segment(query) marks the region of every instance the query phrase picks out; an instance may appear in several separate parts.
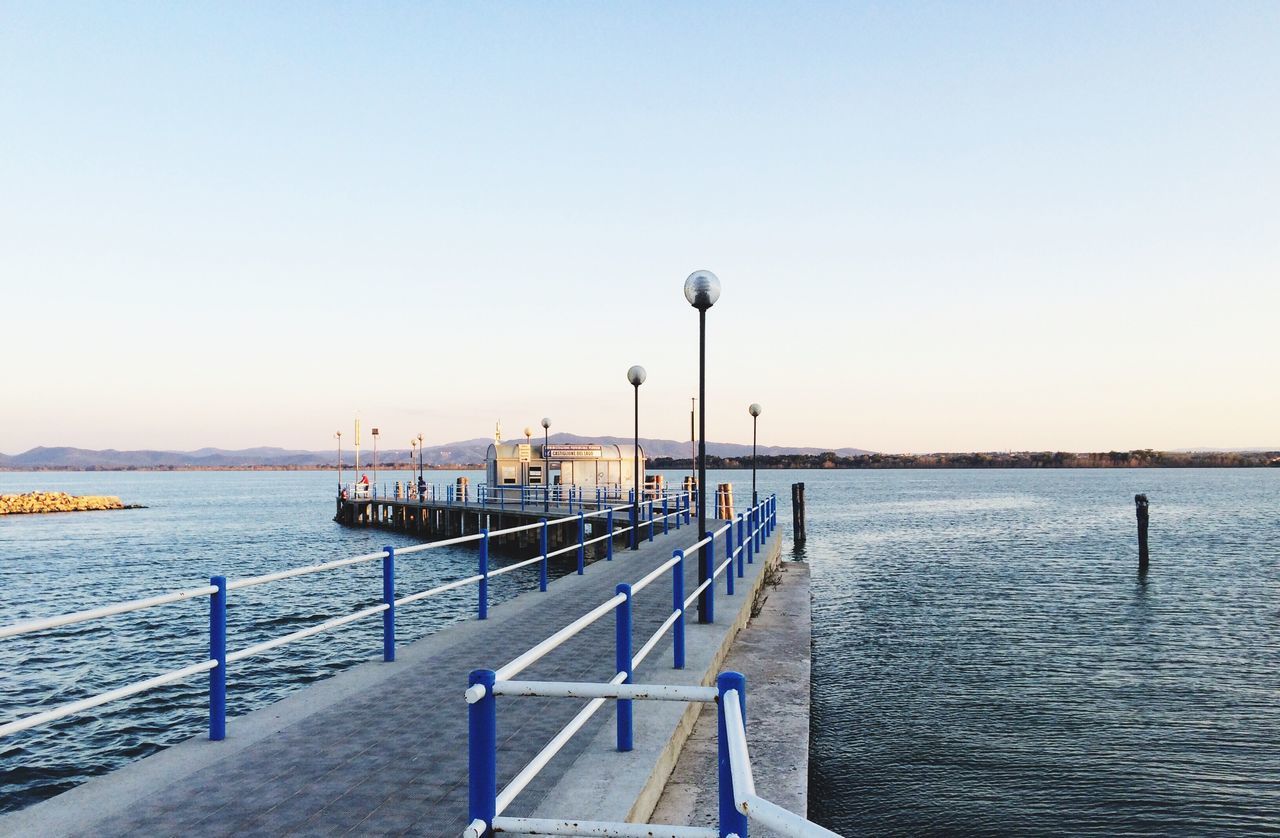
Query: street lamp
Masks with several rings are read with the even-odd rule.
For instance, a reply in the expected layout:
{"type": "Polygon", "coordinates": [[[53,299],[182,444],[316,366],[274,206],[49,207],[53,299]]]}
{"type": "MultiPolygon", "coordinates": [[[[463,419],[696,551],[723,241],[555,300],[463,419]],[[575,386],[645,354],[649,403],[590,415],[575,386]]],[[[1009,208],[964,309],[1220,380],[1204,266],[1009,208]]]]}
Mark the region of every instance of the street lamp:
{"type": "MultiPolygon", "coordinates": [[[[722,284],[713,272],[700,270],[689,275],[684,284],[684,294],[689,304],[699,310],[699,380],[698,479],[697,486],[699,539],[704,541],[707,535],[705,493],[706,480],[705,421],[705,358],[706,312],[719,299],[722,284]]],[[[699,596],[699,623],[709,622],[708,592],[705,588],[699,596]]],[[[706,582],[710,575],[705,559],[706,554],[705,545],[699,548],[699,584],[706,582]]]]}
{"type": "MultiPolygon", "coordinates": [[[[522,483],[526,488],[529,484],[529,473],[531,461],[531,428],[525,425],[524,432],[526,439],[526,452],[524,466],[524,473],[522,479],[522,483]]],[[[522,497],[527,496],[527,490],[522,489],[522,497]]]]}
{"type": "Polygon", "coordinates": [[[548,448],[549,432],[551,421],[547,416],[541,419],[541,425],[544,430],[544,447],[542,451],[543,467],[543,476],[542,481],[544,493],[544,514],[549,510],[549,489],[550,469],[547,448],[548,448]]]}
{"type": "Polygon", "coordinates": [[[632,550],[639,550],[639,539],[638,530],[640,518],[639,508],[640,496],[638,427],[638,397],[639,387],[646,379],[646,370],[642,366],[634,365],[627,371],[627,379],[633,386],[635,395],[634,404],[633,485],[634,489],[633,504],[632,550]]]}
{"type": "Polygon", "coordinates": [[[374,494],[377,495],[377,473],[378,469],[377,448],[379,433],[379,429],[376,427],[372,429],[372,434],[374,442],[373,464],[374,478],[374,494]]]}
{"type": "Polygon", "coordinates": [[[411,441],[410,477],[410,481],[407,481],[405,494],[406,500],[409,496],[409,489],[413,482],[413,475],[415,467],[417,441],[415,438],[411,438],[410,443],[411,441]]]}
{"type": "Polygon", "coordinates": [[[418,461],[419,469],[418,484],[420,501],[424,493],[425,485],[423,470],[424,453],[423,436],[420,432],[417,436],[418,448],[418,461]]]}
{"type": "Polygon", "coordinates": [[[757,502],[756,481],[756,467],[757,425],[758,418],[762,411],[761,406],[757,403],[752,403],[749,407],[749,413],[753,418],[752,479],[752,485],[753,489],[752,496],[752,505],[755,506],[757,502]]]}
{"type": "Polygon", "coordinates": [[[334,432],[337,440],[338,452],[337,470],[338,480],[338,494],[341,495],[342,487],[341,477],[342,465],[342,456],[341,439],[342,435],[340,431],[334,432]]]}

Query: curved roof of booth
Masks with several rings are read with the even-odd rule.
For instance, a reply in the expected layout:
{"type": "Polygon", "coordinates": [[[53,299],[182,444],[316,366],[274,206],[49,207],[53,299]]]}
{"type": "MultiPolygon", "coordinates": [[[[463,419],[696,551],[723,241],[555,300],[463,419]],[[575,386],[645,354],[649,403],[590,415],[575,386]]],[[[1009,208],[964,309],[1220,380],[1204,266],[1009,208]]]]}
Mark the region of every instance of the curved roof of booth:
{"type": "MultiPolygon", "coordinates": [[[[549,446],[552,450],[552,459],[556,459],[555,452],[556,447],[573,447],[598,446],[601,451],[600,459],[608,460],[621,459],[631,459],[634,455],[637,446],[630,444],[600,443],[575,443],[563,444],[553,443],[549,446]]],[[[519,447],[525,443],[505,442],[490,443],[486,452],[486,459],[519,459],[519,447]]],[[[532,457],[543,460],[542,443],[531,443],[532,457]]],[[[639,457],[645,458],[643,446],[639,446],[639,457]]]]}

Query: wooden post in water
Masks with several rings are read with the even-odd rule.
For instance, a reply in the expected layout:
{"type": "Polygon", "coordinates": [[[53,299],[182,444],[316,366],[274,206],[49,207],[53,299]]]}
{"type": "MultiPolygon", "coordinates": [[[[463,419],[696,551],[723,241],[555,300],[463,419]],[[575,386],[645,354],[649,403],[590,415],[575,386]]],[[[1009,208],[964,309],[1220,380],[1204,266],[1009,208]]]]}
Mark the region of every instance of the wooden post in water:
{"type": "Polygon", "coordinates": [[[1135,499],[1138,534],[1139,564],[1139,574],[1147,573],[1149,563],[1148,544],[1149,501],[1145,494],[1136,494],[1135,499]]]}
{"type": "Polygon", "coordinates": [[[793,513],[793,543],[797,545],[803,544],[806,540],[805,525],[805,511],[804,482],[792,484],[791,490],[793,513]]]}

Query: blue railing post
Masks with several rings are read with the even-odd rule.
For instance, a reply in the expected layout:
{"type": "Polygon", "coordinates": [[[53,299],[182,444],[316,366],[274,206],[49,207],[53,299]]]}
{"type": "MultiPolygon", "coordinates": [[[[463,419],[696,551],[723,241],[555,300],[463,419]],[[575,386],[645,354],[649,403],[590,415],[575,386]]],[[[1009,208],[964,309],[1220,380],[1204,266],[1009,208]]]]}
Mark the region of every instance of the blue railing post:
{"type": "Polygon", "coordinates": [[[748,838],[748,826],[747,817],[737,809],[733,786],[727,734],[727,722],[725,709],[726,693],[736,689],[744,727],[746,723],[746,690],[745,677],[740,673],[732,671],[721,672],[717,679],[717,687],[720,699],[718,703],[718,775],[719,797],[719,828],[720,838],[735,834],[741,838],[748,838]]]}
{"type": "Polygon", "coordinates": [[[757,549],[764,549],[765,540],[766,516],[763,504],[756,511],[756,527],[757,549]]]}
{"type": "Polygon", "coordinates": [[[638,525],[638,509],[635,502],[635,491],[634,487],[629,493],[628,501],[629,505],[629,516],[631,525],[629,545],[632,550],[637,549],[638,525]]]}
{"type": "MultiPolygon", "coordinates": [[[[617,585],[616,593],[625,595],[625,600],[615,608],[615,664],[617,673],[625,673],[624,683],[629,684],[633,682],[632,659],[632,591],[630,585],[623,583],[617,585]]],[[[633,746],[633,702],[629,699],[618,699],[617,704],[617,749],[621,752],[631,751],[633,746]]]]}
{"type": "Polygon", "coordinates": [[[687,525],[691,524],[692,519],[691,515],[692,497],[692,493],[686,493],[685,500],[685,506],[684,523],[687,525]]]}
{"type": "Polygon", "coordinates": [[[489,550],[489,533],[488,529],[482,529],[481,534],[479,557],[479,573],[481,577],[478,587],[478,619],[482,620],[487,619],[488,603],[489,550]]]}
{"type": "Polygon", "coordinates": [[[609,508],[606,513],[606,526],[609,536],[606,540],[606,559],[612,562],[614,547],[614,530],[613,509],[609,508]]]}
{"type": "Polygon", "coordinates": [[[674,504],[675,508],[675,523],[677,531],[681,528],[683,516],[682,511],[682,502],[680,496],[676,495],[674,504]]]}
{"type": "Polygon", "coordinates": [[[469,817],[472,821],[479,820],[485,824],[484,838],[493,838],[493,820],[496,816],[497,777],[496,768],[497,752],[496,701],[492,691],[496,676],[494,670],[475,670],[470,673],[468,684],[472,686],[481,685],[486,689],[484,697],[468,706],[469,723],[468,741],[469,751],[469,817]]]}
{"type": "Polygon", "coordinates": [[[669,534],[669,495],[664,493],[663,498],[663,515],[664,535],[669,534]]]}
{"type": "Polygon", "coordinates": [[[651,544],[653,542],[655,533],[654,516],[654,501],[651,499],[648,503],[648,540],[651,544]]]}
{"type": "Polygon", "coordinates": [[[746,518],[746,538],[745,542],[747,562],[753,563],[755,547],[755,539],[753,531],[754,519],[754,512],[749,509],[746,518]]]}
{"type": "Polygon", "coordinates": [[[682,670],[685,666],[685,618],[684,567],[685,555],[683,550],[678,549],[673,551],[673,557],[679,560],[673,567],[672,589],[673,613],[679,613],[673,627],[673,668],[682,670]]]}
{"type": "Polygon", "coordinates": [[[582,575],[586,568],[586,516],[580,512],[577,515],[577,574],[582,575]]]}
{"type": "Polygon", "coordinates": [[[226,670],[227,666],[226,653],[226,578],[222,576],[212,576],[209,584],[219,589],[210,596],[210,647],[209,658],[217,662],[217,666],[209,671],[209,739],[215,741],[225,740],[226,716],[226,670]]]}
{"type": "Polygon", "coordinates": [[[706,598],[705,623],[714,623],[715,583],[714,584],[715,565],[714,536],[708,533],[708,538],[704,550],[704,560],[706,564],[706,577],[709,583],[705,591],[706,598]]]}
{"type": "Polygon", "coordinates": [[[394,578],[395,570],[394,548],[390,546],[384,546],[385,556],[383,560],[383,601],[387,608],[383,613],[383,648],[384,662],[393,662],[395,658],[395,590],[394,578]]]}
{"type": "Polygon", "coordinates": [[[499,495],[500,507],[501,510],[505,510],[505,502],[506,492],[504,487],[497,487],[497,491],[499,495]]]}
{"type": "Polygon", "coordinates": [[[744,533],[744,525],[743,516],[740,512],[737,516],[737,541],[739,553],[737,565],[739,578],[743,577],[745,560],[748,551],[743,537],[744,533]]]}
{"type": "Polygon", "coordinates": [[[544,593],[547,590],[548,578],[548,522],[546,518],[541,518],[540,539],[541,558],[539,580],[539,590],[544,593]]]}
{"type": "Polygon", "coordinates": [[[526,501],[527,487],[522,485],[520,491],[520,508],[522,512],[526,509],[526,501]]]}
{"type": "Polygon", "coordinates": [[[776,529],[777,523],[777,497],[775,493],[771,498],[770,502],[771,506],[771,534],[776,529]]]}
{"type": "Polygon", "coordinates": [[[731,521],[725,532],[725,544],[726,558],[729,563],[726,569],[726,595],[733,596],[735,592],[735,579],[733,555],[733,547],[734,543],[732,522],[731,521]]]}

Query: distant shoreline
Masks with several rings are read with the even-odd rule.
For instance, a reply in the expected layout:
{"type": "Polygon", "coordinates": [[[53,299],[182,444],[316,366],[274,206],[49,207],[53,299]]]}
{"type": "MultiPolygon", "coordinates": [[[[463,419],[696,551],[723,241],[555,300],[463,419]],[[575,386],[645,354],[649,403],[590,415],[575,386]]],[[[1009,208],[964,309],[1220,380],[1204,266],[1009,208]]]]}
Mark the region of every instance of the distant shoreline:
{"type": "MultiPolygon", "coordinates": [[[[335,472],[336,468],[332,465],[325,466],[315,465],[282,466],[278,465],[207,466],[98,466],[0,466],[0,473],[117,472],[244,472],[251,471],[274,472],[304,472],[308,471],[335,472]]],[[[453,464],[447,465],[423,465],[423,471],[463,471],[484,470],[484,464],[453,464]]],[[[417,466],[385,466],[380,464],[376,471],[387,473],[417,471],[417,466]]],[[[369,466],[361,466],[360,473],[370,473],[376,470],[369,466]]],[[[355,471],[355,467],[349,464],[342,467],[342,472],[355,471]]]]}

